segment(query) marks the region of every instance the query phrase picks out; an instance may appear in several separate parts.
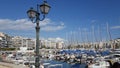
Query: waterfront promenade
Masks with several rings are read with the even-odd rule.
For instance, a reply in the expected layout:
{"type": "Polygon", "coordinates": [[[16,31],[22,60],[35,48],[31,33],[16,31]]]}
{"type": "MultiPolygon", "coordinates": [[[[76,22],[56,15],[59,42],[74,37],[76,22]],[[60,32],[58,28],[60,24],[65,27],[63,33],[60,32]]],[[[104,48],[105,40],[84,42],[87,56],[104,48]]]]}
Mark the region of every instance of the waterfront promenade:
{"type": "Polygon", "coordinates": [[[0,63],[0,68],[29,68],[21,64],[18,65],[9,63],[1,62],[0,63]]]}
{"type": "Polygon", "coordinates": [[[0,68],[12,68],[7,66],[1,65],[0,65],[0,68]]]}

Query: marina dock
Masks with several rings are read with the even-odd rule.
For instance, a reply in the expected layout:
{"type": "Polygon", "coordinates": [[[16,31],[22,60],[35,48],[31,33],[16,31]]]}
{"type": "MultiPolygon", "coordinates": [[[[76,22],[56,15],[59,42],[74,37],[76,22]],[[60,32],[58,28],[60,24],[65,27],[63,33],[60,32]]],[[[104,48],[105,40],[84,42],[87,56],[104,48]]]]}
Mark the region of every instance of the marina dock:
{"type": "Polygon", "coordinates": [[[28,68],[28,67],[21,64],[18,65],[10,63],[2,62],[0,62],[0,68],[28,68]]]}

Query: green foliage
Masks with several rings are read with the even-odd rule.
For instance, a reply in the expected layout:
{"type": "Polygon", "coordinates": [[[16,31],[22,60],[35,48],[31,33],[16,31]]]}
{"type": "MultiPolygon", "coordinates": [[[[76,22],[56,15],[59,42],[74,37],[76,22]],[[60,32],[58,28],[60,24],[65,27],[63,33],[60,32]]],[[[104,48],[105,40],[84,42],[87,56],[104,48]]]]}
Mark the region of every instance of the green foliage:
{"type": "Polygon", "coordinates": [[[41,48],[46,48],[46,46],[44,45],[42,45],[41,48]]]}
{"type": "Polygon", "coordinates": [[[50,47],[46,47],[46,49],[50,49],[50,47]]]}
{"type": "Polygon", "coordinates": [[[2,57],[0,55],[0,61],[2,61],[2,57]]]}
{"type": "Polygon", "coordinates": [[[0,48],[0,51],[13,51],[17,48],[0,48]]]}
{"type": "Polygon", "coordinates": [[[70,45],[69,44],[68,49],[71,49],[73,47],[70,45]]]}

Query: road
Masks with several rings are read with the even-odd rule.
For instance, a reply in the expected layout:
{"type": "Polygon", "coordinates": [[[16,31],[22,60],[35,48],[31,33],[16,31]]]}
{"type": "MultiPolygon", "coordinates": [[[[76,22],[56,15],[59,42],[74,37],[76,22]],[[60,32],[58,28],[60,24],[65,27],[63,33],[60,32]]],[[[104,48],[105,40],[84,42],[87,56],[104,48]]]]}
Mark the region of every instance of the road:
{"type": "Polygon", "coordinates": [[[0,63],[0,68],[29,68],[21,64],[18,65],[9,63],[1,62],[0,63]]]}

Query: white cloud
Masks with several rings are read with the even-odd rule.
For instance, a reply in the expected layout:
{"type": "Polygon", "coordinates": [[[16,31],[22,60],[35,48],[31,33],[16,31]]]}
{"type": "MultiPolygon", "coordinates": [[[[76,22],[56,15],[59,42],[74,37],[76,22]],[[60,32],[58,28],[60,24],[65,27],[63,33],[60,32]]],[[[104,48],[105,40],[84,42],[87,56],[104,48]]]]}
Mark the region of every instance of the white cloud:
{"type": "Polygon", "coordinates": [[[61,25],[59,26],[46,26],[41,29],[41,30],[46,31],[54,31],[61,30],[65,28],[65,27],[61,25]]]}
{"type": "Polygon", "coordinates": [[[48,25],[41,28],[43,29],[40,30],[49,31],[56,31],[64,29],[65,27],[63,22],[61,22],[59,23],[61,24],[56,26],[53,22],[52,25],[48,25]]]}
{"type": "MultiPolygon", "coordinates": [[[[34,29],[34,28],[36,24],[33,23],[27,19],[19,19],[15,20],[7,19],[0,19],[0,30],[30,30],[34,29]]],[[[52,22],[54,21],[49,20],[51,19],[46,19],[42,21],[40,21],[40,26],[42,26],[42,30],[47,31],[53,31],[60,30],[64,28],[64,24],[62,21],[61,25],[57,26],[53,26],[56,24],[52,22]]]]}
{"type": "Polygon", "coordinates": [[[42,21],[40,21],[40,26],[45,26],[49,24],[52,24],[52,21],[51,20],[47,18],[48,19],[46,19],[42,21]]]}
{"type": "Polygon", "coordinates": [[[58,37],[54,38],[48,38],[48,40],[56,42],[62,41],[66,41],[62,38],[58,37]]]}
{"type": "Polygon", "coordinates": [[[114,26],[110,28],[112,29],[120,29],[120,24],[119,26],[114,26]]]}
{"type": "Polygon", "coordinates": [[[26,19],[20,19],[16,20],[4,19],[0,19],[0,30],[31,30],[29,29],[34,27],[33,24],[34,23],[32,23],[26,19]]]}

